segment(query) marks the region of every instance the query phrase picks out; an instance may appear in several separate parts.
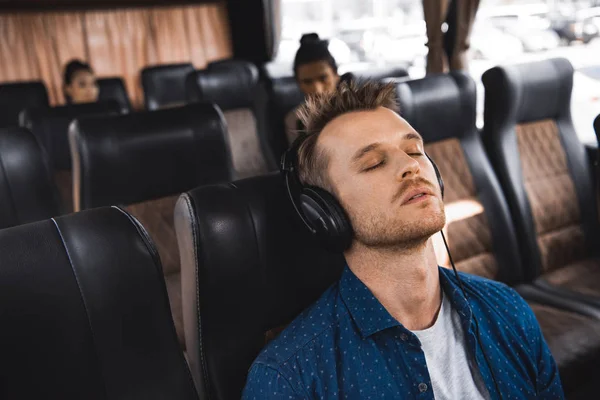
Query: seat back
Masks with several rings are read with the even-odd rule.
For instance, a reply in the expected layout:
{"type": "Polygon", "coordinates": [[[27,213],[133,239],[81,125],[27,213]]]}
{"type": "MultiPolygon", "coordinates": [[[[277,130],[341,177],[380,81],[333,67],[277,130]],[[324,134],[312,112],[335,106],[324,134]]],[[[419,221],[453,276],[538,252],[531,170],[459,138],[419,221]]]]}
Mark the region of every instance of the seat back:
{"type": "Polygon", "coordinates": [[[573,80],[573,66],[565,59],[551,59],[533,63],[492,68],[482,76],[485,88],[484,141],[507,197],[514,219],[526,266],[530,267],[530,279],[544,272],[552,271],[599,253],[597,244],[599,229],[590,169],[584,147],[578,139],[571,120],[570,103],[573,80]]]}
{"type": "Polygon", "coordinates": [[[406,69],[401,67],[382,67],[378,68],[370,68],[365,70],[359,71],[349,72],[344,75],[351,79],[362,79],[379,80],[383,80],[397,78],[405,78],[409,76],[409,75],[406,69]]]}
{"type": "Polygon", "coordinates": [[[68,135],[69,127],[73,120],[82,116],[119,114],[122,108],[116,101],[111,101],[94,103],[76,104],[47,108],[27,108],[20,114],[20,125],[30,130],[34,135],[44,151],[45,157],[60,193],[61,199],[67,211],[71,211],[73,207],[72,193],[73,189],[71,171],[71,156],[69,148],[68,135]]]}
{"type": "Polygon", "coordinates": [[[184,194],[176,204],[175,223],[182,261],[182,278],[187,349],[190,366],[201,397],[219,400],[240,399],[249,367],[273,332],[292,321],[300,312],[319,297],[325,289],[337,279],[344,265],[343,255],[326,252],[314,241],[295,212],[289,200],[280,174],[276,173],[230,183],[203,187],[184,194]]]}
{"type": "MultiPolygon", "coordinates": [[[[517,244],[508,207],[497,178],[486,155],[476,127],[476,85],[471,77],[464,73],[455,72],[445,75],[434,75],[421,79],[397,84],[397,94],[401,114],[424,138],[426,152],[437,164],[445,184],[445,202],[447,221],[447,238],[452,256],[459,270],[510,283],[521,280],[521,267],[517,244]]],[[[440,255],[446,256],[443,247],[440,255]]]]}
{"type": "Polygon", "coordinates": [[[273,145],[274,150],[279,158],[291,144],[286,136],[286,129],[285,122],[286,116],[300,105],[304,100],[304,96],[299,88],[294,76],[284,76],[275,78],[267,79],[265,85],[268,98],[268,108],[267,110],[271,135],[270,141],[273,145]]]}
{"type": "Polygon", "coordinates": [[[173,214],[177,198],[181,193],[197,186],[229,180],[231,175],[231,165],[229,152],[225,139],[225,129],[221,114],[216,107],[210,104],[195,104],[184,107],[110,117],[78,119],[73,125],[70,135],[73,158],[73,171],[75,211],[107,205],[122,205],[144,225],[154,239],[161,257],[177,331],[183,345],[180,286],[180,266],[178,248],[173,225],[173,214]]]}
{"type": "Polygon", "coordinates": [[[102,102],[103,101],[114,100],[118,102],[121,107],[121,113],[129,113],[132,109],[129,97],[126,88],[122,79],[118,77],[112,78],[103,78],[96,80],[99,88],[99,96],[98,100],[102,102]]]}
{"type": "Polygon", "coordinates": [[[195,70],[191,63],[182,63],[180,64],[172,64],[152,66],[142,69],[141,74],[142,87],[144,92],[144,96],[145,106],[147,110],[151,110],[182,105],[186,103],[186,77],[195,70]]]}
{"type": "Polygon", "coordinates": [[[0,130],[0,229],[54,217],[60,214],[60,205],[57,191],[52,180],[50,172],[44,162],[43,154],[41,149],[32,133],[22,128],[6,128],[0,130]]]}
{"type": "Polygon", "coordinates": [[[255,66],[249,62],[232,60],[227,60],[209,64],[206,69],[197,71],[189,75],[187,85],[188,101],[192,102],[199,101],[211,102],[217,105],[222,109],[227,125],[228,134],[236,177],[240,178],[258,175],[273,169],[276,165],[266,144],[265,129],[257,111],[258,81],[258,72],[255,66]]]}
{"type": "Polygon", "coordinates": [[[198,399],[184,357],[179,348],[168,305],[160,261],[146,232],[130,215],[116,208],[102,208],[2,230],[0,234],[0,326],[0,383],[0,397],[7,399],[59,398],[67,400],[84,399],[198,399]]]}
{"type": "Polygon", "coordinates": [[[19,115],[23,109],[28,108],[49,107],[49,103],[47,91],[43,82],[39,81],[32,81],[30,82],[6,83],[0,85],[0,128],[5,127],[15,127],[19,125],[19,115]]]}

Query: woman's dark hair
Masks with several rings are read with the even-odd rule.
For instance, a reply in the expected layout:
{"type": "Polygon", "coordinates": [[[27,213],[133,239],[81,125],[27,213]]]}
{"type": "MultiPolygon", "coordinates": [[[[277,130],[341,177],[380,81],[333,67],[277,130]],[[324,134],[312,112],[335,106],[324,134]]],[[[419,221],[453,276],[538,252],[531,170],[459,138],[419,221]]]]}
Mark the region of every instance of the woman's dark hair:
{"type": "Polygon", "coordinates": [[[74,76],[77,72],[84,71],[89,72],[93,74],[94,72],[90,65],[79,60],[72,60],[65,66],[64,73],[64,84],[67,85],[71,84],[74,76]]]}
{"type": "Polygon", "coordinates": [[[304,34],[300,40],[300,47],[297,52],[294,61],[294,75],[297,75],[298,66],[315,62],[323,61],[327,62],[336,73],[338,69],[337,63],[332,55],[329,51],[328,46],[329,42],[326,40],[321,40],[317,33],[311,33],[307,34],[304,34]]]}

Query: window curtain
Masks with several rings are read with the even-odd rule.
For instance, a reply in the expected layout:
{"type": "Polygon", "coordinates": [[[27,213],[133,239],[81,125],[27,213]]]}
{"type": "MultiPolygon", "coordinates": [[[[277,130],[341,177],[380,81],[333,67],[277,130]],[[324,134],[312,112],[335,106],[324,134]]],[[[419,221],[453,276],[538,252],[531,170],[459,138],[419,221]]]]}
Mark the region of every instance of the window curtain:
{"type": "Polygon", "coordinates": [[[143,104],[143,96],[139,76],[140,70],[147,65],[186,62],[191,62],[198,68],[202,68],[211,61],[232,57],[232,48],[226,7],[224,3],[189,6],[123,9],[94,11],[32,12],[0,14],[0,81],[43,80],[47,86],[51,103],[55,105],[64,103],[62,70],[64,66],[71,58],[78,58],[90,63],[99,77],[118,76],[123,77],[134,107],[141,108],[143,104]]]}
{"type": "Polygon", "coordinates": [[[454,22],[455,31],[454,44],[450,58],[450,70],[467,70],[468,68],[467,52],[470,46],[470,38],[475,18],[480,2],[479,0],[452,0],[456,2],[456,19],[454,22]]]}
{"type": "Polygon", "coordinates": [[[423,0],[423,6],[424,16],[426,24],[427,42],[428,49],[426,70],[426,74],[443,73],[448,71],[448,59],[444,49],[444,38],[442,30],[442,25],[446,18],[448,7],[448,0],[423,0]]]}
{"type": "Polygon", "coordinates": [[[428,39],[427,74],[448,72],[448,70],[468,70],[467,52],[470,44],[470,37],[474,21],[480,0],[423,0],[424,14],[428,39]],[[442,25],[445,21],[449,25],[446,35],[442,31],[442,25]],[[451,1],[451,11],[449,14],[449,1],[451,1]]]}

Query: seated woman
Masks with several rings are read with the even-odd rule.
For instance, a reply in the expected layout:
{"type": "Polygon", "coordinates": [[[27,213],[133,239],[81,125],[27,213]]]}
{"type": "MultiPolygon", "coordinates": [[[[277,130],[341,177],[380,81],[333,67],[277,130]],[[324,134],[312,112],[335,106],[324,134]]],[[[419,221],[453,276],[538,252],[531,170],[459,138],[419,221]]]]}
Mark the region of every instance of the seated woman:
{"type": "Polygon", "coordinates": [[[96,77],[93,70],[89,64],[76,60],[72,60],[65,66],[64,75],[64,93],[67,104],[88,103],[98,101],[99,89],[96,81],[96,77]]]}
{"type": "MultiPolygon", "coordinates": [[[[335,90],[340,80],[336,61],[328,49],[328,41],[320,39],[316,33],[304,34],[300,41],[300,47],[297,52],[294,61],[294,74],[299,87],[305,96],[314,93],[323,93],[330,92],[335,90]]],[[[304,128],[296,115],[297,108],[288,113],[285,119],[286,135],[290,145],[296,137],[298,132],[304,128]]]]}

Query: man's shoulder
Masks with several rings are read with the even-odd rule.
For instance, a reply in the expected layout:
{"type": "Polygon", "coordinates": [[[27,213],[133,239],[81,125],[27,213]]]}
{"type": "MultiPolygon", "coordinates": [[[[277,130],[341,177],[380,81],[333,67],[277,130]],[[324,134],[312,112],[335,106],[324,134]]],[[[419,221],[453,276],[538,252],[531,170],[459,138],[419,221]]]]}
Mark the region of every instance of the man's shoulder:
{"type": "Polygon", "coordinates": [[[324,292],[322,296],[314,303],[293,320],[283,331],[264,348],[256,359],[254,363],[266,365],[276,369],[281,365],[293,358],[300,352],[315,348],[314,343],[319,340],[337,326],[341,318],[345,317],[347,313],[339,299],[339,295],[338,284],[335,284],[324,292]]]}

